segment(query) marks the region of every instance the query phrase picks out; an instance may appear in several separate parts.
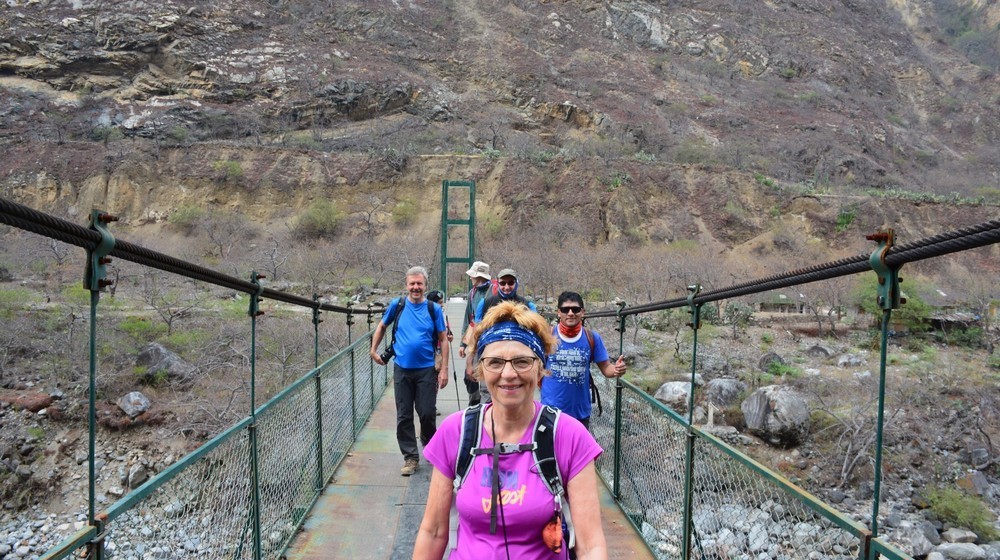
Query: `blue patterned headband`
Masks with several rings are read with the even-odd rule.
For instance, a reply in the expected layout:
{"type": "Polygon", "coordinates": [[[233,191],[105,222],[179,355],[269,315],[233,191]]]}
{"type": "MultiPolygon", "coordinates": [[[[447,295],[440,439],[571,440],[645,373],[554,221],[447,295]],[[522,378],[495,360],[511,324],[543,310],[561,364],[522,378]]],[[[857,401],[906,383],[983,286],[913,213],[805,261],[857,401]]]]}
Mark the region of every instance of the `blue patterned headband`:
{"type": "Polygon", "coordinates": [[[532,331],[521,326],[517,322],[511,321],[503,321],[495,324],[487,329],[479,338],[477,342],[477,358],[481,356],[485,347],[491,343],[503,341],[515,341],[523,343],[527,346],[544,362],[545,358],[545,351],[540,337],[532,331]]]}

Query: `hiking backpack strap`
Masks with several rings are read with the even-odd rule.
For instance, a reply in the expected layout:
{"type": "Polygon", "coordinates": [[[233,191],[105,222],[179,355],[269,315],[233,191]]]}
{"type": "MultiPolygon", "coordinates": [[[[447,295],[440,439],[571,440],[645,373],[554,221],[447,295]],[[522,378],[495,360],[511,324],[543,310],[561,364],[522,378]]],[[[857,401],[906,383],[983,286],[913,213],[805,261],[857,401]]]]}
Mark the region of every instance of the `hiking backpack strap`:
{"type": "Polygon", "coordinates": [[[396,334],[400,316],[405,306],[405,298],[399,297],[392,300],[391,304],[396,305],[395,310],[390,320],[392,326],[390,347],[394,347],[396,340],[396,334]]]}
{"type": "Polygon", "coordinates": [[[474,458],[473,450],[479,448],[481,441],[482,429],[485,407],[481,403],[467,408],[463,414],[463,421],[460,433],[460,445],[456,460],[455,478],[453,483],[456,494],[461,487],[470,470],[474,458]]]}
{"type": "MultiPolygon", "coordinates": [[[[598,416],[602,416],[603,409],[600,392],[598,389],[594,380],[594,376],[591,374],[589,378],[589,382],[591,395],[591,401],[592,403],[596,402],[598,406],[598,416]]],[[[595,350],[595,344],[592,332],[583,325],[583,330],[587,338],[590,349],[590,362],[595,362],[594,356],[595,350]]]]}
{"type": "Polygon", "coordinates": [[[534,450],[532,451],[535,464],[544,483],[554,498],[556,510],[561,516],[565,524],[568,535],[567,544],[570,549],[575,548],[575,533],[561,473],[555,456],[554,445],[554,438],[561,411],[552,406],[544,405],[537,418],[533,433],[534,450]]]}

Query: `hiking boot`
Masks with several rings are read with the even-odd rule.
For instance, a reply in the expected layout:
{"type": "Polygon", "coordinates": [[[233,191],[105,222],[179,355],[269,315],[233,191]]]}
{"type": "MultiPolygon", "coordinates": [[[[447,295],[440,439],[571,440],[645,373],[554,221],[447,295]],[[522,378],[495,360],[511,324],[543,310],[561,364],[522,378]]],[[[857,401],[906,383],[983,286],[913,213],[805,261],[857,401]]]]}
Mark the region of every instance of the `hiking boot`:
{"type": "Polygon", "coordinates": [[[400,471],[402,476],[410,476],[416,472],[418,465],[418,459],[406,459],[403,466],[400,471]]]}

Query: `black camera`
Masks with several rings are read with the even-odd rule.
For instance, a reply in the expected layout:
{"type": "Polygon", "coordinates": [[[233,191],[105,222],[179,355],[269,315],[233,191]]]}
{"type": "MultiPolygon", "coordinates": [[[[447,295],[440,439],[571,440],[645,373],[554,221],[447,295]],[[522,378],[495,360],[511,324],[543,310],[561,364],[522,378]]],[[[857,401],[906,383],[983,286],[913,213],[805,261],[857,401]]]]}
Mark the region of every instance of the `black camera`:
{"type": "Polygon", "coordinates": [[[390,359],[395,356],[395,352],[393,346],[390,345],[384,352],[379,355],[382,362],[387,364],[390,359]]]}

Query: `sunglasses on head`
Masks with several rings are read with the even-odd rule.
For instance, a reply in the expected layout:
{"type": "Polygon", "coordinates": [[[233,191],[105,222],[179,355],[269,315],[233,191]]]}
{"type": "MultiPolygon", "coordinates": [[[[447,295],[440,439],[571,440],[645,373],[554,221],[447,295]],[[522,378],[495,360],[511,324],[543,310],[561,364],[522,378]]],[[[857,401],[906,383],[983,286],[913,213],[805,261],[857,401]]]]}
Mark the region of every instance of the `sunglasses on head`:
{"type": "Polygon", "coordinates": [[[584,307],[579,306],[563,306],[558,309],[563,313],[567,313],[580,314],[584,307]]]}
{"type": "Polygon", "coordinates": [[[503,286],[512,286],[516,284],[516,280],[507,281],[505,280],[498,280],[498,285],[503,286]]]}

